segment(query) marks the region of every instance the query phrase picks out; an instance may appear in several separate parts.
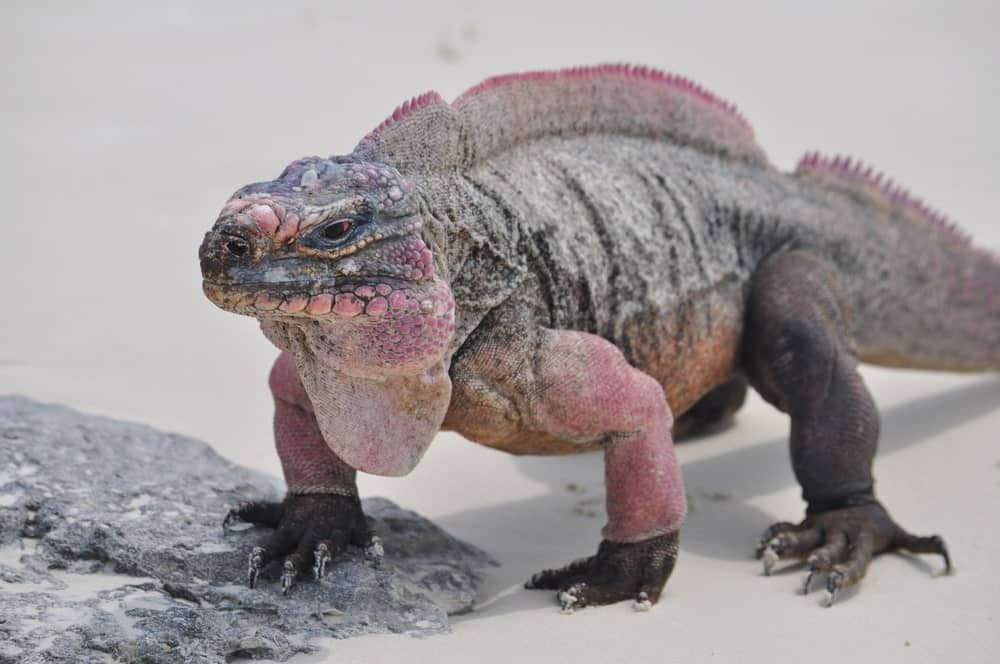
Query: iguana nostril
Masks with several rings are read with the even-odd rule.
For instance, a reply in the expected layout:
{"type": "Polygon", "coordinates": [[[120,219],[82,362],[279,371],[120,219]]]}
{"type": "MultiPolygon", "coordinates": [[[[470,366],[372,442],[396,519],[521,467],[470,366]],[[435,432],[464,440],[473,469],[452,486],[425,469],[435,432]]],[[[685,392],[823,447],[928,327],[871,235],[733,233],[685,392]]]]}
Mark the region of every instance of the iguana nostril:
{"type": "Polygon", "coordinates": [[[225,247],[228,252],[238,257],[243,257],[249,250],[249,244],[243,240],[237,239],[233,239],[226,242],[225,247]]]}
{"type": "Polygon", "coordinates": [[[232,224],[227,224],[219,228],[213,229],[207,233],[199,250],[199,259],[203,275],[207,279],[213,280],[226,279],[225,274],[230,268],[247,265],[255,260],[255,242],[247,230],[232,224]]]}

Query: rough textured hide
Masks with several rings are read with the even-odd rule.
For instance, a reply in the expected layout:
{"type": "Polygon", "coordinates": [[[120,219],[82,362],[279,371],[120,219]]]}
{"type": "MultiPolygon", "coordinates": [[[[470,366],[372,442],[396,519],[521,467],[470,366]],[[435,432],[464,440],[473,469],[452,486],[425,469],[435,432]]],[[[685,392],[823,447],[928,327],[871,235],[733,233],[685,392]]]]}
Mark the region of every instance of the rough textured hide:
{"type": "Polygon", "coordinates": [[[254,592],[243,585],[247,556],[261,532],[249,529],[222,534],[224,504],[275,496],[274,480],[227,462],[202,443],[138,425],[83,415],[62,407],[40,405],[22,398],[0,398],[0,663],[138,661],[154,663],[219,663],[241,658],[286,660],[294,654],[311,651],[310,638],[321,636],[345,637],[376,633],[434,634],[448,630],[447,614],[470,610],[481,573],[493,563],[486,554],[453,538],[420,517],[378,497],[364,500],[364,507],[386,548],[385,563],[376,570],[356,551],[348,552],[319,583],[300,584],[283,597],[270,569],[254,592]]]}
{"type": "MultiPolygon", "coordinates": [[[[228,204],[201,249],[206,292],[221,308],[262,318],[267,336],[292,355],[326,443],[335,455],[354,467],[395,475],[412,467],[440,425],[476,441],[516,453],[562,453],[606,447],[610,549],[636,560],[652,539],[677,530],[684,514],[683,491],[672,448],[670,424],[716,388],[739,377],[755,337],[747,331],[747,308],[756,275],[765,261],[794,251],[823,263],[841,299],[835,331],[845,368],[856,358],[889,365],[960,370],[1000,369],[1000,266],[994,257],[974,248],[922,204],[849,162],[809,156],[792,175],[771,167],[746,121],[730,104],[681,77],[639,67],[608,65],[495,77],[472,88],[450,105],[434,92],[412,99],[364,138],[350,155],[298,160],[273,181],[247,185],[228,204]],[[404,293],[393,299],[369,312],[379,287],[404,293]]],[[[613,584],[593,577],[593,598],[637,598],[644,582],[637,576],[613,584]]],[[[830,480],[833,494],[851,493],[852,472],[830,480]]],[[[858,406],[864,388],[856,378],[845,407],[858,406]]],[[[822,360],[816,343],[804,346],[809,367],[822,360]]],[[[782,374],[774,394],[787,392],[791,374],[782,374]]],[[[762,370],[753,377],[760,389],[768,382],[762,370]]]]}

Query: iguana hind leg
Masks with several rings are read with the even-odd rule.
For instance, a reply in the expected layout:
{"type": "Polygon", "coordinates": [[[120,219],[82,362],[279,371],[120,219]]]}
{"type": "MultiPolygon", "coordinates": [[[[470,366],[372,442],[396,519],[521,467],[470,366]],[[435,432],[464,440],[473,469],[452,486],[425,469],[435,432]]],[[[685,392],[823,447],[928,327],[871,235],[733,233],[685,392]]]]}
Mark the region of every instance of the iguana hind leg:
{"type": "Polygon", "coordinates": [[[950,569],[950,561],[941,537],[914,537],[898,526],[875,497],[872,466],[880,430],[877,409],[859,373],[848,340],[849,313],[835,274],[822,261],[801,252],[789,252],[769,259],[756,274],[748,308],[744,360],[750,381],[764,398],[791,417],[791,453],[793,468],[808,505],[806,519],[797,525],[781,523],[766,530],[759,549],[766,574],[781,558],[805,558],[810,568],[802,589],[806,593],[815,574],[825,575],[829,604],[840,590],[860,581],[875,554],[898,549],[941,554],[950,569]]]}

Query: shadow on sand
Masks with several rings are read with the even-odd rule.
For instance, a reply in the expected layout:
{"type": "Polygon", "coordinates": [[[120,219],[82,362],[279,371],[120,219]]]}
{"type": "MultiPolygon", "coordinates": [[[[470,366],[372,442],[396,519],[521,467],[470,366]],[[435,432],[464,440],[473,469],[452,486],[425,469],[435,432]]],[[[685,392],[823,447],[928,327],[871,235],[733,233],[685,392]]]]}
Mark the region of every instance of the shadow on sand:
{"type": "MultiPolygon", "coordinates": [[[[514,466],[527,477],[545,484],[549,492],[535,497],[450,515],[439,520],[441,526],[474,543],[490,541],[489,551],[505,564],[493,572],[483,591],[493,614],[552,605],[549,593],[507,593],[503,591],[522,584],[531,574],[544,568],[557,567],[596,550],[599,528],[604,524],[602,455],[596,453],[565,457],[515,457],[514,466]]],[[[788,458],[787,438],[781,437],[682,465],[693,507],[682,536],[682,550],[721,560],[748,561],[760,532],[778,518],[797,519],[801,505],[789,506],[789,514],[775,516],[748,504],[753,498],[795,486],[788,458]]],[[[921,443],[997,408],[1000,403],[1000,380],[992,379],[885,409],[882,413],[881,457],[921,443]]]]}

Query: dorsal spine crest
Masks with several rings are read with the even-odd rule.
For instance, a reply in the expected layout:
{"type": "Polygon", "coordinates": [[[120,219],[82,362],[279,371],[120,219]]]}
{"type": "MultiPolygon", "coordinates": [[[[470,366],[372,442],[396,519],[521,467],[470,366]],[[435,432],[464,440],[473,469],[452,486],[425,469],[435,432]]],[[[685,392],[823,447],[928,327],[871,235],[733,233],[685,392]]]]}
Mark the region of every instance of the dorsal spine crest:
{"type": "Polygon", "coordinates": [[[864,162],[845,155],[826,156],[817,151],[805,153],[795,168],[795,175],[809,175],[832,176],[852,189],[881,198],[916,215],[942,230],[955,239],[970,246],[972,239],[944,214],[928,205],[921,199],[913,195],[905,188],[864,162]]]}
{"type": "Polygon", "coordinates": [[[403,104],[360,142],[356,151],[368,158],[388,160],[400,168],[415,171],[468,169],[514,147],[553,136],[610,134],[664,141],[701,150],[708,153],[769,168],[766,156],[756,143],[749,123],[731,104],[684,77],[642,66],[607,64],[595,66],[511,74],[492,77],[467,90],[449,105],[435,92],[426,93],[403,104]]]}
{"type": "Polygon", "coordinates": [[[366,138],[371,138],[389,126],[402,120],[408,116],[414,111],[420,108],[436,103],[446,104],[442,97],[435,91],[429,91],[402,103],[384,120],[370,132],[366,136],[366,138]]]}
{"type": "Polygon", "coordinates": [[[459,106],[483,91],[502,86],[511,82],[541,80],[554,80],[572,78],[584,78],[605,75],[613,75],[660,83],[692,95],[711,105],[721,109],[730,114],[752,133],[752,127],[734,104],[719,97],[686,77],[645,66],[632,65],[627,63],[610,63],[594,66],[581,66],[557,70],[548,70],[500,75],[491,77],[468,89],[455,100],[453,106],[459,106]]]}

